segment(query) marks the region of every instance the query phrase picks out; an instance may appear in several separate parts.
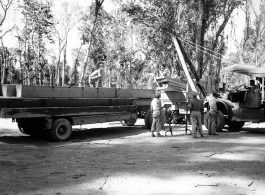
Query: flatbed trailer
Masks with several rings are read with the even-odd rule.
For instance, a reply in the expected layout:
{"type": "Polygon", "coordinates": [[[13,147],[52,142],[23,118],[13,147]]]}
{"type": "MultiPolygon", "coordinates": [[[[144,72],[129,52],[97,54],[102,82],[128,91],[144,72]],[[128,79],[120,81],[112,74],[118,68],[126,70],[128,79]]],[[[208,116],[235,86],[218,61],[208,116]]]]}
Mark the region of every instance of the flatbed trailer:
{"type": "Polygon", "coordinates": [[[154,96],[155,90],[145,89],[132,89],[110,88],[69,87],[39,86],[15,85],[1,85],[0,108],[0,118],[11,118],[17,122],[19,130],[23,133],[38,138],[46,138],[53,141],[66,141],[71,137],[72,131],[72,125],[78,125],[118,121],[127,126],[131,126],[135,124],[138,118],[144,118],[146,113],[150,107],[151,100],[154,96]]]}

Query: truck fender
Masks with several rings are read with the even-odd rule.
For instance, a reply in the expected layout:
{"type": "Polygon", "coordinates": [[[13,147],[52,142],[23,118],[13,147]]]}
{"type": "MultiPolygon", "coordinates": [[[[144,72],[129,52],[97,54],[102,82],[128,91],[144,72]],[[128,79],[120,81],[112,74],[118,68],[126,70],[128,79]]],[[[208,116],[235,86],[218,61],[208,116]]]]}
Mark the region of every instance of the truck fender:
{"type": "Polygon", "coordinates": [[[232,108],[234,107],[232,103],[230,101],[226,100],[217,100],[217,109],[223,113],[224,114],[226,119],[228,120],[226,121],[231,121],[233,115],[232,108]]]}

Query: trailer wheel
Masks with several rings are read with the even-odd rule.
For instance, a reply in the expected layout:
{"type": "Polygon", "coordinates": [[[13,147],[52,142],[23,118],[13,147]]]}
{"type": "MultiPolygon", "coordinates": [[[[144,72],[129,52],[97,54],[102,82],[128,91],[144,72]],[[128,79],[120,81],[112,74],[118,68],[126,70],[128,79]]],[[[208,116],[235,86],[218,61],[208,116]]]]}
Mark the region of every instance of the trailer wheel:
{"type": "Polygon", "coordinates": [[[229,130],[229,131],[233,132],[234,131],[238,131],[244,126],[245,122],[243,121],[230,121],[228,122],[229,130]]]}
{"type": "Polygon", "coordinates": [[[132,118],[132,119],[120,121],[121,125],[124,126],[132,126],[137,122],[137,118],[132,118]]]}
{"type": "Polygon", "coordinates": [[[69,139],[71,137],[72,133],[72,126],[70,122],[66,119],[62,118],[55,120],[53,124],[52,129],[50,131],[51,137],[53,141],[65,141],[69,139]]]}
{"type": "MultiPolygon", "coordinates": [[[[219,112],[217,118],[217,126],[216,130],[217,132],[221,132],[224,127],[226,123],[225,122],[225,118],[223,113],[221,112],[219,112]]],[[[209,112],[207,112],[204,117],[204,125],[205,125],[207,129],[209,129],[208,126],[208,121],[210,117],[209,116],[209,112]]]]}
{"type": "Polygon", "coordinates": [[[145,124],[148,129],[151,129],[151,124],[152,126],[153,119],[151,115],[151,110],[150,109],[146,112],[145,117],[145,124]]]}
{"type": "Polygon", "coordinates": [[[17,124],[20,131],[21,132],[27,135],[30,135],[29,129],[29,125],[28,125],[27,121],[26,121],[22,119],[18,119],[20,120],[17,120],[17,124]]]}

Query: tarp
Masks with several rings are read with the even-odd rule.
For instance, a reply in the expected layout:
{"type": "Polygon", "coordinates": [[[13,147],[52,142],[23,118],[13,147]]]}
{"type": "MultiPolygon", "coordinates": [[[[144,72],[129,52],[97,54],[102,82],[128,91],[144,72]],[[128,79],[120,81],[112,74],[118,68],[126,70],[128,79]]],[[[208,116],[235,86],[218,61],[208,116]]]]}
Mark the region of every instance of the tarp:
{"type": "Polygon", "coordinates": [[[236,64],[229,66],[223,69],[224,72],[233,72],[247,75],[257,77],[265,78],[265,68],[262,68],[258,67],[248,64],[236,64]]]}

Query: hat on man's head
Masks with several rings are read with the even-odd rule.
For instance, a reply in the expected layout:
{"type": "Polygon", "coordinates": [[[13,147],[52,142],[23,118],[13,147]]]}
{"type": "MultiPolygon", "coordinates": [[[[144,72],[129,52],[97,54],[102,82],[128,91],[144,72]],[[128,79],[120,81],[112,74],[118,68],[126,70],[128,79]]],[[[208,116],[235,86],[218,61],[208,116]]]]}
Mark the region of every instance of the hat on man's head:
{"type": "Polygon", "coordinates": [[[217,92],[216,91],[212,91],[212,95],[216,97],[217,96],[217,92]]]}
{"type": "Polygon", "coordinates": [[[198,93],[196,92],[194,92],[192,93],[193,97],[197,97],[198,93]]]}
{"type": "Polygon", "coordinates": [[[160,91],[156,91],[155,93],[155,97],[158,98],[162,97],[161,96],[161,92],[160,91]]]}

